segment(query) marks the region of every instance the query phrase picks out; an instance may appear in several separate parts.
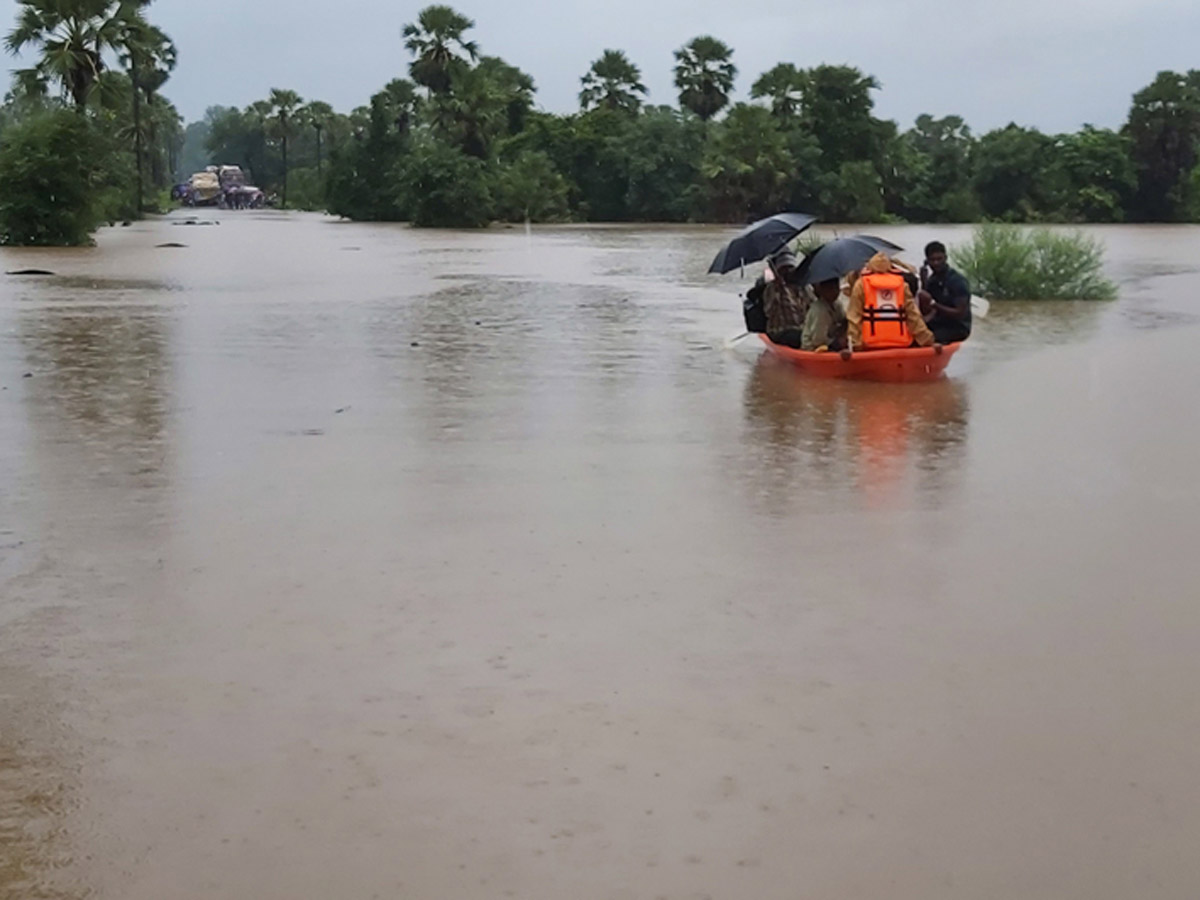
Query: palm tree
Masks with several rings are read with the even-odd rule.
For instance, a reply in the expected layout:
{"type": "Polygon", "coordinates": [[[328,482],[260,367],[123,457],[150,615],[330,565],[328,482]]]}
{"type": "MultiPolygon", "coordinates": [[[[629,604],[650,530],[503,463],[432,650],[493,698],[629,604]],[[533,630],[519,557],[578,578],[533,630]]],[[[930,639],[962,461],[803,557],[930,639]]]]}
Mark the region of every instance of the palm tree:
{"type": "Polygon", "coordinates": [[[737,70],[731,61],[732,51],[726,44],[710,36],[702,36],[696,38],[676,52],[675,84],[680,89],[680,104],[707,122],[729,103],[729,94],[732,89],[737,70]]]}
{"type": "MultiPolygon", "coordinates": [[[[265,189],[271,178],[270,161],[268,150],[268,129],[274,109],[268,100],[259,100],[247,105],[243,115],[252,125],[247,131],[244,151],[245,165],[249,170],[246,176],[260,182],[265,189]]],[[[218,159],[218,163],[233,161],[218,159]]]]}
{"type": "Polygon", "coordinates": [[[607,49],[600,58],[593,63],[589,71],[580,79],[584,89],[579,94],[580,105],[585,109],[600,107],[608,109],[636,113],[640,108],[643,96],[647,94],[647,89],[642,82],[639,68],[631,62],[623,51],[607,49]]]}
{"type": "Polygon", "coordinates": [[[150,103],[168,80],[177,63],[178,53],[173,40],[160,29],[150,24],[139,14],[125,28],[121,39],[120,52],[122,61],[129,69],[132,76],[136,67],[136,81],[147,103],[150,103]]]}
{"type": "Polygon", "coordinates": [[[316,132],[317,170],[319,177],[322,171],[322,142],[323,132],[328,126],[335,114],[333,108],[327,103],[320,101],[311,101],[302,110],[302,119],[316,132]]]}
{"type": "Polygon", "coordinates": [[[179,154],[183,149],[185,138],[184,121],[174,106],[160,95],[155,95],[149,109],[151,147],[152,151],[150,158],[150,183],[160,188],[165,187],[171,174],[176,171],[179,154]]]}
{"type": "MultiPolygon", "coordinates": [[[[143,208],[143,144],[141,108],[143,96],[147,104],[153,105],[157,91],[166,83],[177,62],[177,50],[172,40],[161,30],[149,24],[139,11],[133,10],[120,22],[117,47],[122,61],[128,69],[131,85],[137,178],[135,211],[140,215],[143,208]]],[[[151,117],[150,143],[155,144],[155,120],[151,117]]]]}
{"type": "MultiPolygon", "coordinates": [[[[381,108],[385,111],[388,123],[399,134],[407,134],[420,108],[420,100],[415,85],[406,79],[398,78],[391,80],[376,96],[380,97],[381,108]]],[[[368,114],[365,118],[369,118],[369,109],[368,114]]]]}
{"type": "Polygon", "coordinates": [[[405,40],[405,46],[415,57],[409,68],[414,81],[428,88],[431,94],[444,94],[451,85],[451,71],[463,64],[463,53],[473,62],[478,57],[478,48],[475,42],[464,39],[464,33],[474,27],[474,21],[460,14],[450,7],[443,5],[432,5],[421,11],[416,22],[405,26],[402,33],[405,40]]]}
{"type": "Polygon", "coordinates": [[[497,90],[505,96],[506,125],[509,134],[516,134],[524,129],[527,117],[534,104],[535,83],[532,77],[518,68],[497,57],[484,56],[479,59],[476,69],[482,76],[494,84],[497,90]]]}
{"type": "Polygon", "coordinates": [[[268,100],[258,100],[248,105],[246,110],[247,114],[257,120],[259,124],[265,128],[266,122],[273,113],[272,103],[268,100]]]}
{"type": "Polygon", "coordinates": [[[786,119],[793,117],[800,110],[807,81],[806,74],[791,63],[780,63],[760,76],[751,89],[751,97],[755,99],[770,98],[772,112],[777,118],[786,119]]]}
{"type": "Polygon", "coordinates": [[[303,103],[302,97],[294,90],[272,89],[268,98],[270,113],[275,118],[281,139],[283,170],[282,207],[287,209],[288,167],[288,143],[292,124],[297,112],[303,103]]]}
{"type": "Polygon", "coordinates": [[[39,107],[45,103],[48,93],[47,77],[35,67],[12,71],[13,77],[11,88],[6,97],[6,103],[11,102],[32,104],[39,107]]]}
{"type": "Polygon", "coordinates": [[[451,91],[433,99],[430,121],[433,128],[444,140],[457,143],[467,155],[487,159],[492,141],[505,130],[508,120],[508,104],[512,95],[483,68],[463,69],[455,73],[451,91]]]}
{"type": "MultiPolygon", "coordinates": [[[[141,12],[150,0],[21,0],[16,26],[5,38],[5,48],[14,55],[30,45],[40,50],[40,57],[32,69],[41,79],[59,82],[65,96],[69,95],[77,110],[82,111],[94,86],[105,69],[104,55],[106,51],[120,49],[124,23],[141,12]]],[[[26,80],[32,76],[26,69],[20,76],[26,80]]]]}

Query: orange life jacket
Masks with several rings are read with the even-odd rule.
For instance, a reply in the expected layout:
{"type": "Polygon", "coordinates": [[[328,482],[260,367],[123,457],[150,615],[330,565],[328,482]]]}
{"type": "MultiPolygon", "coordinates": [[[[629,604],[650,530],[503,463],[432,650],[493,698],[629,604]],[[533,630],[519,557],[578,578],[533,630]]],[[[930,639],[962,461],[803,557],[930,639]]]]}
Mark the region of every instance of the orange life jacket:
{"type": "Polygon", "coordinates": [[[908,327],[905,309],[905,281],[899,273],[872,273],[861,275],[864,291],[864,303],[862,323],[862,342],[865,349],[905,348],[911,345],[912,337],[908,327]]]}

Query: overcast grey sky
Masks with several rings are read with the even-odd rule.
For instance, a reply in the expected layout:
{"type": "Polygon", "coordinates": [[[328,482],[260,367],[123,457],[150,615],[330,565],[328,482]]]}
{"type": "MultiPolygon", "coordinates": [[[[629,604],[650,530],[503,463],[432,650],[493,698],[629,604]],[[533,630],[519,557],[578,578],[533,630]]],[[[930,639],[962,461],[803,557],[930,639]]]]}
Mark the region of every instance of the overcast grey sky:
{"type": "MultiPolygon", "coordinates": [[[[1052,131],[1074,130],[1085,122],[1116,127],[1125,119],[1132,93],[1149,82],[1158,70],[1200,68],[1200,0],[853,0],[747,3],[742,0],[599,0],[578,4],[545,0],[460,0],[451,4],[478,22],[474,34],[484,53],[501,56],[534,76],[541,106],[559,113],[575,109],[580,77],[605,48],[623,49],[640,66],[653,103],[675,103],[671,53],[693,36],[710,33],[734,47],[739,96],[744,98],[757,75],[777,62],[853,64],[880,79],[876,112],[907,127],[919,112],[962,114],[977,132],[1014,121],[1052,131]]],[[[293,88],[307,99],[324,99],[343,112],[362,104],[390,78],[407,74],[408,59],[399,31],[427,3],[408,0],[342,0],[332,3],[280,0],[156,0],[150,17],[177,40],[181,62],[165,92],[189,121],[213,104],[245,106],[275,87],[293,88]]],[[[17,0],[0,0],[0,20],[6,33],[15,18],[17,0]]]]}

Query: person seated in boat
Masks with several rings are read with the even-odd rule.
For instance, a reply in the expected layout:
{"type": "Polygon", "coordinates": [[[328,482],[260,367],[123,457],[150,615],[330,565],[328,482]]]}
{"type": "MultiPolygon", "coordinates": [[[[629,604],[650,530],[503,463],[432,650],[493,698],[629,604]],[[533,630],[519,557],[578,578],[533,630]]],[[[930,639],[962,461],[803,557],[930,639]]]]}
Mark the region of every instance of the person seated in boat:
{"type": "Polygon", "coordinates": [[[925,249],[926,262],[922,270],[922,290],[917,294],[925,321],[939,343],[955,343],[964,341],[970,336],[972,324],[971,295],[969,283],[965,277],[949,266],[946,248],[941,242],[935,241],[928,244],[925,249]]]}
{"type": "Polygon", "coordinates": [[[881,349],[897,349],[912,346],[933,346],[936,342],[919,309],[912,292],[904,278],[904,269],[894,263],[882,252],[870,259],[862,271],[851,275],[852,287],[846,313],[847,325],[847,349],[842,352],[881,349]]]}
{"type": "Polygon", "coordinates": [[[816,285],[814,289],[815,298],[809,303],[805,318],[800,349],[807,351],[821,352],[842,350],[846,345],[846,318],[838,303],[841,294],[840,279],[833,278],[816,285]]]}
{"type": "Polygon", "coordinates": [[[808,303],[803,287],[798,283],[796,254],[785,248],[774,255],[769,261],[773,276],[771,280],[760,278],[747,294],[747,299],[753,301],[761,297],[766,322],[765,333],[774,343],[800,349],[808,303]]]}
{"type": "Polygon", "coordinates": [[[918,272],[916,268],[910,264],[897,258],[892,258],[892,262],[899,270],[914,298],[917,297],[921,284],[918,272]]]}

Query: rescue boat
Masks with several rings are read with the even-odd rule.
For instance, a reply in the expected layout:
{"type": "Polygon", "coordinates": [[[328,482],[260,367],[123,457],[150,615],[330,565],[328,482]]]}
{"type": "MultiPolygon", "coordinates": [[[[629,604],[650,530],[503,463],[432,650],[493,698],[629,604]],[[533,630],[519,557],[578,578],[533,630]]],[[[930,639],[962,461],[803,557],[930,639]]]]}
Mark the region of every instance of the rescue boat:
{"type": "Polygon", "coordinates": [[[771,352],[806,373],[818,377],[884,382],[930,382],[941,378],[949,362],[961,345],[951,344],[943,346],[940,355],[933,347],[873,350],[856,352],[846,361],[836,352],[808,352],[776,344],[763,333],[760,337],[771,352]]]}

